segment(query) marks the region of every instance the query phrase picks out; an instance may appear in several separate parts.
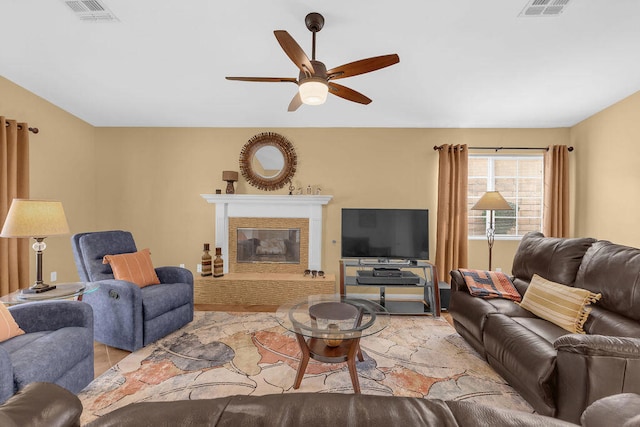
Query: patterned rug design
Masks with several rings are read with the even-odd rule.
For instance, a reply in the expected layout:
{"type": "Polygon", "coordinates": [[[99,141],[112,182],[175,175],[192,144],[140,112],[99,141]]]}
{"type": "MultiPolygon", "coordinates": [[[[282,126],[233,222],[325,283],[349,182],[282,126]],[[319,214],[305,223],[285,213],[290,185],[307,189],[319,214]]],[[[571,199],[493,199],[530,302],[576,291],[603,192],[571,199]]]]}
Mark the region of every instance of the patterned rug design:
{"type": "MultiPolygon", "coordinates": [[[[346,363],[330,364],[310,361],[300,388],[296,391],[292,388],[301,352],[294,336],[279,325],[271,313],[196,312],[192,323],[159,341],[133,353],[91,383],[79,396],[84,406],[82,424],[132,402],[214,398],[238,394],[247,395],[300,392],[328,392],[349,393],[353,391],[346,363]]],[[[455,331],[445,320],[422,316],[392,316],[390,325],[380,333],[360,339],[365,361],[356,363],[362,394],[370,394],[437,398],[447,400],[466,400],[529,412],[534,411],[455,331]]]]}

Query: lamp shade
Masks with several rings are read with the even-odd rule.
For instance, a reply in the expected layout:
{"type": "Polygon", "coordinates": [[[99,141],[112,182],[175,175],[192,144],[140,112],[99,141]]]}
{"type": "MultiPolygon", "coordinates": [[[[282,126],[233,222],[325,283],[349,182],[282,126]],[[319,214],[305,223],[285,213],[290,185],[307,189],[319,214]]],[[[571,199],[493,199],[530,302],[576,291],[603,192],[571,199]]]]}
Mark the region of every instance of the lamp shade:
{"type": "Polygon", "coordinates": [[[238,181],[238,179],[239,175],[237,171],[223,171],[222,176],[222,180],[225,181],[238,181]]]}
{"type": "Polygon", "coordinates": [[[485,193],[471,209],[474,210],[511,210],[512,208],[508,203],[498,191],[489,191],[485,193]]]}
{"type": "Polygon", "coordinates": [[[0,237],[13,238],[43,238],[47,236],[69,234],[69,228],[62,204],[60,201],[16,199],[13,199],[3,227],[1,232],[0,237]]]}
{"type": "Polygon", "coordinates": [[[299,93],[303,103],[309,105],[318,105],[323,104],[326,100],[328,92],[328,87],[324,79],[309,78],[299,85],[299,93]]]}

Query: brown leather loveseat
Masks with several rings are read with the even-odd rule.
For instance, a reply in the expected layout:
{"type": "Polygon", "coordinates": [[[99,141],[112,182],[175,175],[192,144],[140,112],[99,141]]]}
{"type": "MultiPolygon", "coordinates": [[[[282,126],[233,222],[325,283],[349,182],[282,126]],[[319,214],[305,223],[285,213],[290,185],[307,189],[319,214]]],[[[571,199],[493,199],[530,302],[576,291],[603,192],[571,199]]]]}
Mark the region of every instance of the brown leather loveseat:
{"type": "Polygon", "coordinates": [[[640,393],[640,249],[633,248],[588,238],[561,239],[544,237],[541,233],[528,233],[522,240],[515,255],[512,270],[512,281],[520,294],[524,295],[534,274],[551,281],[601,294],[601,299],[594,304],[584,327],[585,334],[574,334],[538,317],[508,299],[487,299],[471,296],[460,271],[451,271],[452,293],[449,309],[456,329],[488,362],[499,374],[529,402],[538,413],[577,423],[583,411],[593,402],[603,397],[627,392],[640,393]]]}
{"type": "MultiPolygon", "coordinates": [[[[372,427],[404,426],[533,427],[571,427],[576,425],[556,419],[528,413],[495,408],[463,401],[447,401],[404,397],[325,393],[294,393],[259,396],[235,396],[197,400],[146,402],[127,405],[90,422],[89,427],[148,427],[173,426],[188,427],[203,426],[255,427],[296,427],[355,426],[372,427]]],[[[4,427],[75,427],[80,425],[82,405],[75,395],[59,386],[49,383],[31,383],[0,407],[0,424],[4,427]]],[[[640,426],[640,417],[632,409],[640,405],[640,394],[623,394],[600,400],[588,408],[581,420],[583,427],[601,427],[605,425],[635,427],[640,426]]]]}

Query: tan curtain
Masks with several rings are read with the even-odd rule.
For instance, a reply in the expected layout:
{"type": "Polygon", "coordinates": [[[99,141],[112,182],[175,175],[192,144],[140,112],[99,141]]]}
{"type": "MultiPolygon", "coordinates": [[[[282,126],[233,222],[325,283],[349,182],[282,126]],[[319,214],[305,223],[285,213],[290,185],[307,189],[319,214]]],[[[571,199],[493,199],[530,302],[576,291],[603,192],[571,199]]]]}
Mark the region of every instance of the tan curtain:
{"type": "Polygon", "coordinates": [[[466,145],[450,145],[444,144],[439,151],[438,200],[437,220],[436,263],[440,281],[450,282],[449,272],[454,269],[467,267],[468,259],[468,226],[467,203],[468,163],[468,150],[466,145]]]}
{"type": "MultiPolygon", "coordinates": [[[[14,120],[9,120],[0,116],[0,222],[3,225],[13,198],[29,198],[29,132],[27,123],[18,123],[14,120]]],[[[29,279],[29,239],[14,239],[0,238],[0,295],[5,295],[28,285],[29,279]]]]}
{"type": "Polygon", "coordinates": [[[563,145],[549,146],[544,158],[544,199],[543,222],[543,232],[546,236],[553,237],[569,237],[569,151],[567,146],[563,145]]]}

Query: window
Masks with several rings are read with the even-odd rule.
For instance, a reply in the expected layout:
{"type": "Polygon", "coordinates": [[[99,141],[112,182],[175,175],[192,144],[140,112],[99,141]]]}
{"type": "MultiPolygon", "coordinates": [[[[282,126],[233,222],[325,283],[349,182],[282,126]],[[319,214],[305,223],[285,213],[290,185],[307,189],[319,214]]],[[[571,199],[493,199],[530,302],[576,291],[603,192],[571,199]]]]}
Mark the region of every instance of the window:
{"type": "Polygon", "coordinates": [[[494,212],[495,234],[496,238],[518,238],[531,231],[542,231],[543,193],[543,155],[523,156],[481,155],[469,155],[468,190],[468,206],[469,238],[486,238],[486,230],[489,226],[489,216],[487,211],[472,210],[471,208],[486,191],[498,191],[514,209],[494,212]]]}

